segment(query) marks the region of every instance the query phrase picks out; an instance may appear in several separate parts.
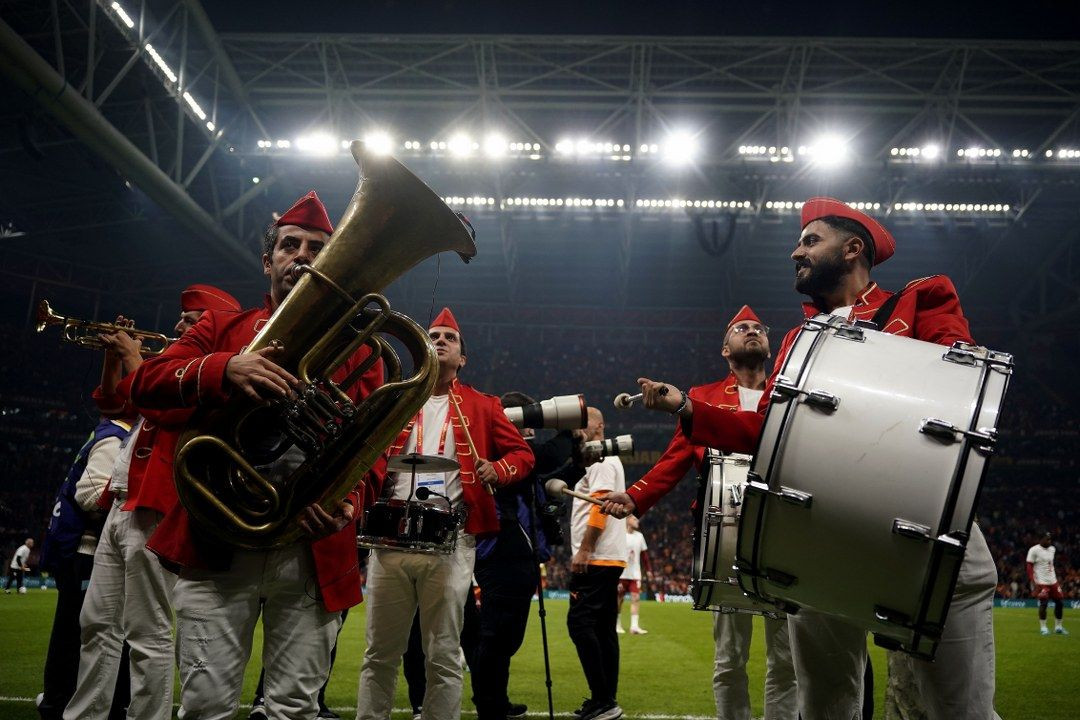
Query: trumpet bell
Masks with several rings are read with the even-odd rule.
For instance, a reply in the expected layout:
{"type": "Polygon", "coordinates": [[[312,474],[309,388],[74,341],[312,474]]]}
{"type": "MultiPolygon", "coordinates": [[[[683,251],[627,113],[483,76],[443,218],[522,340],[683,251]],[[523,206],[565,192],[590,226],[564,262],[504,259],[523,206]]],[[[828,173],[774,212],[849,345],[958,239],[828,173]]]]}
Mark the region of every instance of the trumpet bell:
{"type": "Polygon", "coordinates": [[[48,327],[52,325],[63,324],[67,318],[60,316],[53,312],[49,303],[45,298],[39,301],[36,312],[36,332],[42,332],[48,327]]]}

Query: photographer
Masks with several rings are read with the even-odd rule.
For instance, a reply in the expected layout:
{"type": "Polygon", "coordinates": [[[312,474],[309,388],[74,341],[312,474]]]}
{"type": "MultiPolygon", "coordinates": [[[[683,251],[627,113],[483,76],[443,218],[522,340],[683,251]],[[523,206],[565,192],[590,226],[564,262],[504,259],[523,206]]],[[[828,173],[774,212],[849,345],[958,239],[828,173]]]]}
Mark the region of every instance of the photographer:
{"type": "MultiPolygon", "coordinates": [[[[495,499],[500,528],[498,535],[478,540],[475,576],[481,592],[479,640],[471,673],[472,685],[478,720],[522,717],[527,709],[525,705],[511,703],[506,695],[511,658],[521,646],[528,621],[532,597],[539,587],[538,562],[546,561],[550,556],[547,538],[542,528],[537,527],[537,518],[533,509],[537,503],[538,492],[542,493],[540,477],[558,470],[570,460],[574,445],[570,432],[563,431],[544,443],[536,443],[534,430],[524,427],[521,432],[536,456],[535,468],[521,483],[496,489],[495,499]]],[[[500,397],[504,408],[533,406],[537,402],[523,393],[511,392],[500,397]]]]}
{"type": "MultiPolygon", "coordinates": [[[[592,696],[580,707],[580,720],[616,720],[623,715],[616,701],[619,667],[619,645],[616,633],[619,578],[626,565],[627,550],[625,520],[603,514],[597,505],[575,497],[572,506],[571,523],[572,569],[567,627],[576,648],[592,696]]],[[[608,494],[625,492],[625,472],[618,456],[610,455],[589,466],[574,488],[577,493],[600,499],[608,494]]],[[[597,408],[589,407],[585,441],[604,440],[603,416],[597,408]]]]}

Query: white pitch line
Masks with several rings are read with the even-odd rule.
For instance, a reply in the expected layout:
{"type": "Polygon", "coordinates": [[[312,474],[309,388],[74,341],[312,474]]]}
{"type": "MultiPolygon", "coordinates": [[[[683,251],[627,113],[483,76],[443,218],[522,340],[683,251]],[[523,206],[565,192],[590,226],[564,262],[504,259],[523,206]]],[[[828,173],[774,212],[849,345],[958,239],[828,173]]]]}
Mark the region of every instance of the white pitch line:
{"type": "MultiPolygon", "coordinates": [[[[660,714],[628,714],[622,716],[628,720],[713,720],[715,716],[660,714]]],[[[0,696],[0,702],[17,703],[34,703],[36,698],[11,696],[0,696]]],[[[344,711],[350,714],[355,713],[355,706],[335,706],[331,709],[339,712],[344,711]]],[[[395,715],[411,716],[411,710],[407,708],[395,708],[391,713],[395,715]]],[[[529,718],[540,718],[549,717],[547,712],[531,711],[526,714],[529,718]]],[[[554,717],[563,718],[575,717],[571,712],[556,712],[554,717]]],[[[471,717],[476,715],[475,710],[462,710],[462,715],[471,717]]],[[[174,703],[174,708],[179,706],[174,703]]]]}

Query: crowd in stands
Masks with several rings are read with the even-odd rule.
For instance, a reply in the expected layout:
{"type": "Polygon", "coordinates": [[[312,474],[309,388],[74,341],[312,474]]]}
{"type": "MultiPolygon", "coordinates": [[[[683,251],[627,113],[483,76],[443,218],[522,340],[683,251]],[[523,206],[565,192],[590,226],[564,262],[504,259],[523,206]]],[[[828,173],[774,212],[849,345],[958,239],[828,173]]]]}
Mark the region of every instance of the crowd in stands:
{"type": "MultiPolygon", "coordinates": [[[[468,336],[469,362],[462,379],[492,394],[519,390],[541,399],[561,394],[582,393],[605,414],[608,435],[633,434],[636,454],[624,459],[628,484],[643,475],[667,445],[674,426],[670,419],[639,409],[616,411],[611,401],[618,392],[635,392],[635,380],[642,375],[667,380],[683,387],[720,378],[726,373],[719,335],[664,330],[627,332],[627,328],[565,326],[547,330],[543,342],[527,324],[491,325],[468,336]]],[[[1001,597],[1020,598],[1031,596],[1025,570],[1026,551],[1044,531],[1052,532],[1057,551],[1057,572],[1066,596],[1080,598],[1080,565],[1077,560],[1077,509],[1080,505],[1080,423],[1070,405],[1040,382],[1038,366],[1026,367],[1020,360],[1000,424],[1001,442],[984,486],[977,516],[999,565],[1001,597]]],[[[0,547],[7,559],[25,537],[42,538],[55,494],[74,455],[96,421],[89,398],[100,367],[99,353],[58,344],[55,337],[38,336],[21,327],[0,326],[10,344],[0,364],[0,446],[4,451],[5,472],[0,483],[0,547]]],[[[693,526],[689,509],[698,488],[692,474],[643,518],[642,525],[655,575],[651,591],[677,595],[689,592],[693,526]]],[[[548,567],[548,587],[567,587],[570,548],[563,546],[548,567]]]]}

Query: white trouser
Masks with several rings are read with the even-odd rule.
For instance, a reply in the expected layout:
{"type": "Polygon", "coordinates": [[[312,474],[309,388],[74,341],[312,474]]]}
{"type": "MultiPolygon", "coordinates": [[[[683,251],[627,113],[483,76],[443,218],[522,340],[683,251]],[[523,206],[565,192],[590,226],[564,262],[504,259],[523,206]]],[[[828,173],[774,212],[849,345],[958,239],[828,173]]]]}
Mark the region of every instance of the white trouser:
{"type": "Polygon", "coordinates": [[[322,603],[309,544],[303,540],[273,551],[235,551],[230,568],[225,571],[185,570],[177,581],[174,596],[177,618],[177,652],[181,686],[181,707],[178,717],[188,720],[232,719],[236,712],[245,669],[250,655],[254,630],[261,612],[263,619],[263,642],[264,696],[269,717],[285,720],[314,718],[318,711],[317,693],[329,675],[331,651],[341,622],[341,612],[326,612],[322,603]]]}
{"type": "Polygon", "coordinates": [[[357,720],[389,720],[393,706],[399,665],[407,645],[414,616],[419,608],[422,642],[425,655],[427,684],[422,709],[424,720],[452,720],[460,718],[463,677],[460,643],[465,603],[473,571],[475,555],[475,537],[459,532],[455,551],[449,555],[429,555],[392,550],[374,550],[369,560],[366,605],[366,648],[359,680],[357,720]]]}
{"type": "MultiPolygon", "coordinates": [[[[714,613],[713,633],[715,642],[715,657],[713,686],[718,720],[750,720],[751,714],[746,665],[749,658],[754,616],[746,613],[714,613]]],[[[795,677],[786,619],[764,618],[766,654],[765,702],[764,720],[795,720],[798,714],[795,677]]]]}
{"type": "MultiPolygon", "coordinates": [[[[896,654],[893,662],[908,662],[922,706],[929,720],[994,720],[998,718],[993,708],[995,677],[992,601],[997,579],[996,567],[980,529],[974,524],[934,662],[896,654]]],[[[802,720],[850,720],[861,715],[863,679],[867,651],[865,632],[842,619],[807,610],[788,616],[798,684],[799,703],[802,720]]]]}
{"type": "Polygon", "coordinates": [[[94,566],[80,616],[82,646],[76,690],[64,713],[65,720],[107,718],[112,703],[123,640],[130,645],[131,696],[127,717],[140,720],[169,719],[172,714],[174,672],[171,595],[176,576],[163,570],[156,556],[144,548],[162,516],[154,510],[141,508],[126,512],[121,509],[122,501],[118,498],[109,513],[94,555],[94,566]]]}

